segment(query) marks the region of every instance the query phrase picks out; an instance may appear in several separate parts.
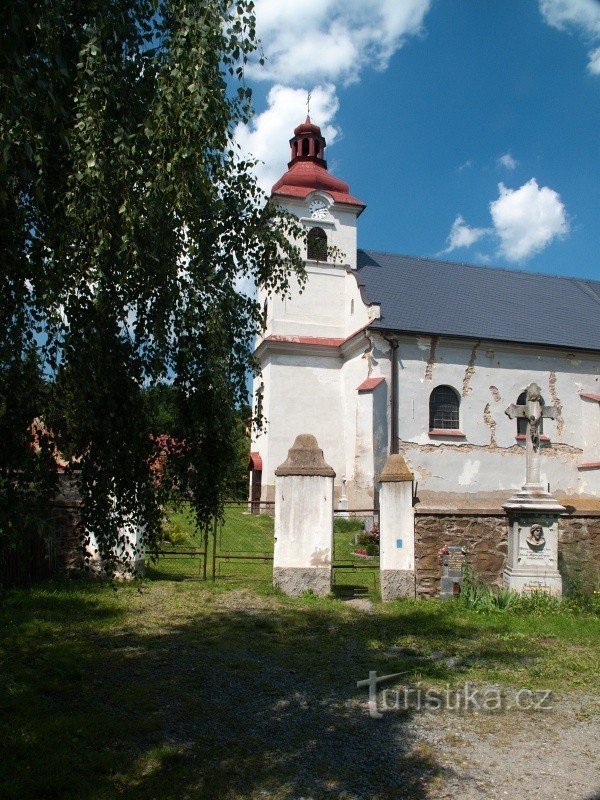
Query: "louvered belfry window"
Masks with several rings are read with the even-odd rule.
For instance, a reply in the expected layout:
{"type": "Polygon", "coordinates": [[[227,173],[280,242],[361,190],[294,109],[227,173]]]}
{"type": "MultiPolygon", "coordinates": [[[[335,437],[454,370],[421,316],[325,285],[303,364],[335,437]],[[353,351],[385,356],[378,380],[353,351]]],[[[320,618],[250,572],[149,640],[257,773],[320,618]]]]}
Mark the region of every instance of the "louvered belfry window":
{"type": "Polygon", "coordinates": [[[454,389],[448,386],[438,386],[431,392],[429,406],[429,429],[455,430],[459,429],[459,398],[454,389]]]}
{"type": "Polygon", "coordinates": [[[318,227],[314,227],[309,232],[307,238],[307,257],[309,260],[322,261],[327,261],[327,236],[324,230],[318,227]]]}

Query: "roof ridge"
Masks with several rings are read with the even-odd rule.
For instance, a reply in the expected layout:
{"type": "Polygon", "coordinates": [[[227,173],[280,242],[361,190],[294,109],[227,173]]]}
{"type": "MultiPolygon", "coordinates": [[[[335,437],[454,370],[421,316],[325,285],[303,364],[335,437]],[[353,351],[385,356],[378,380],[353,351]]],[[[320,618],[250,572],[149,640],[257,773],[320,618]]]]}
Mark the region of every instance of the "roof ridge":
{"type": "Polygon", "coordinates": [[[456,266],[468,267],[474,269],[488,271],[501,271],[513,274],[514,273],[539,277],[546,277],[571,281],[578,281],[600,285],[600,281],[588,278],[582,278],[577,276],[542,272],[536,272],[531,270],[517,269],[492,265],[480,265],[467,262],[459,262],[425,256],[412,255],[405,253],[394,253],[385,251],[361,248],[357,248],[357,252],[370,253],[380,255],[412,259],[421,261],[437,263],[456,266]]]}
{"type": "Polygon", "coordinates": [[[587,284],[589,283],[597,283],[600,287],[600,282],[587,281],[580,279],[576,278],[572,278],[572,282],[582,291],[593,299],[597,303],[600,305],[600,294],[597,294],[593,288],[587,284]]]}

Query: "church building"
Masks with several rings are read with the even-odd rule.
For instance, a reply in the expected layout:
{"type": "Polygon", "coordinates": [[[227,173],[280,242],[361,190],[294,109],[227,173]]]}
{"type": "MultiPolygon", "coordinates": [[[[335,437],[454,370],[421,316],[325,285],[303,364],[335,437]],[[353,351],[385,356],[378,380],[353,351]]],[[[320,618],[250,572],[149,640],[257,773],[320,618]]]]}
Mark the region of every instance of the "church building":
{"type": "Polygon", "coordinates": [[[296,283],[290,299],[258,293],[265,310],[265,327],[255,351],[262,373],[254,380],[254,405],[266,418],[264,430],[253,434],[250,463],[250,490],[253,500],[273,501],[275,473],[298,434],[313,434],[335,472],[334,505],[360,509],[377,507],[379,475],[389,453],[401,452],[414,475],[419,502],[434,508],[498,508],[522,484],[525,472],[525,419],[510,419],[504,412],[512,404],[523,403],[525,388],[533,381],[541,387],[545,404],[558,407],[557,419],[543,419],[542,479],[557,497],[575,504],[600,495],[600,281],[478,266],[361,249],[357,245],[358,225],[366,205],[351,194],[348,185],[328,172],[321,129],[308,118],[294,130],[288,170],[273,187],[271,195],[307,229],[306,268],[308,280],[302,293],[296,283]],[[342,255],[332,259],[330,248],[342,255]]]}

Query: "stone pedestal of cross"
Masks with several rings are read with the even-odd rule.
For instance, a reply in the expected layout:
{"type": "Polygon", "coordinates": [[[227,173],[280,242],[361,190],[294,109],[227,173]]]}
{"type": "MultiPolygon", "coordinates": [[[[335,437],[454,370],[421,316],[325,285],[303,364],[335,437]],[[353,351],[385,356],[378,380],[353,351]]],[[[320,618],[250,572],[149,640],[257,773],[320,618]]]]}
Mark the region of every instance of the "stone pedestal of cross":
{"type": "Polygon", "coordinates": [[[557,419],[558,408],[544,405],[541,398],[541,388],[533,382],[527,387],[525,405],[511,405],[505,412],[511,419],[522,418],[527,419],[526,440],[526,473],[524,486],[510,498],[504,506],[509,518],[508,557],[503,579],[508,587],[519,592],[540,591],[553,594],[562,594],[562,579],[558,570],[558,518],[566,510],[547,490],[541,482],[540,457],[540,429],[543,418],[557,419]]]}

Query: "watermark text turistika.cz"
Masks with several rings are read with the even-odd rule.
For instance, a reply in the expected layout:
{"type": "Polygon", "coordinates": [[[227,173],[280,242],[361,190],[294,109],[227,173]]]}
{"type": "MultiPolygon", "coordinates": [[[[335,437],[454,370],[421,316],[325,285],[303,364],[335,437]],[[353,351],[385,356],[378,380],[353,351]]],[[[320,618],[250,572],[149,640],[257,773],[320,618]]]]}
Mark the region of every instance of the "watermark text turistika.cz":
{"type": "Polygon", "coordinates": [[[522,688],[510,693],[503,692],[499,687],[477,688],[467,682],[458,688],[447,685],[443,689],[425,688],[418,683],[412,686],[399,686],[382,690],[381,684],[407,674],[406,672],[378,676],[376,671],[370,671],[368,679],[357,681],[357,688],[368,688],[368,707],[371,718],[382,718],[383,713],[397,711],[437,711],[441,710],[462,713],[496,713],[506,711],[542,712],[553,710],[553,698],[550,690],[534,690],[522,688]]]}

